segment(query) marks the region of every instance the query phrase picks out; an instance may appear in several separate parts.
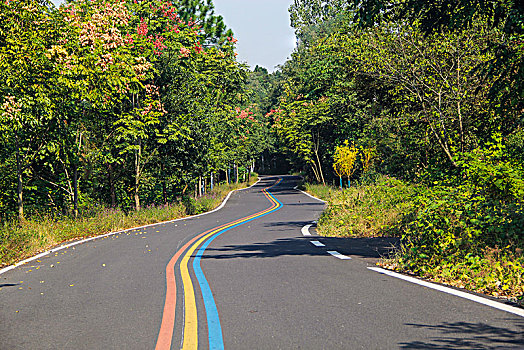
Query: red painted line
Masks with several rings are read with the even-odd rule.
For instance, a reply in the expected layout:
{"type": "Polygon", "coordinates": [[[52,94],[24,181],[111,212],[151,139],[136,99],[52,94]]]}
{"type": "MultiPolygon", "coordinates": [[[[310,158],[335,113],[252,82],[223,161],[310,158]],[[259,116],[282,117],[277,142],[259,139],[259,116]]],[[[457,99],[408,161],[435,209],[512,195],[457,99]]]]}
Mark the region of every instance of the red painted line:
{"type": "Polygon", "coordinates": [[[272,203],[271,207],[263,210],[256,213],[219,226],[206,231],[196,236],[179,249],[171,259],[166,267],[166,296],[161,325],[155,349],[158,350],[167,350],[171,349],[171,346],[174,329],[176,306],[176,297],[177,291],[174,268],[178,260],[184,251],[196,241],[210,232],[235,223],[257,216],[261,213],[273,208],[277,205],[266,193],[266,189],[267,189],[279,183],[277,183],[263,189],[262,192],[272,203]]]}

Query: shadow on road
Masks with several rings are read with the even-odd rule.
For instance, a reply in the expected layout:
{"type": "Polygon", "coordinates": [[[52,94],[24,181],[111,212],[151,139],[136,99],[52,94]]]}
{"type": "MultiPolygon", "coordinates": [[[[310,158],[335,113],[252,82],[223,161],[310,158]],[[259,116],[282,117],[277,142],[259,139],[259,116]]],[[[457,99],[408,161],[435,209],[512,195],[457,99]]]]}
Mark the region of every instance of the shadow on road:
{"type": "Polygon", "coordinates": [[[283,238],[271,242],[263,243],[257,243],[242,245],[230,245],[219,248],[207,248],[204,259],[224,259],[247,258],[271,258],[281,256],[298,256],[302,255],[311,256],[326,255],[324,251],[316,249],[304,239],[302,238],[283,238]]]}
{"type": "Polygon", "coordinates": [[[362,258],[370,258],[377,259],[387,257],[393,253],[396,248],[400,246],[400,239],[392,237],[352,238],[322,237],[316,237],[329,248],[333,248],[341,253],[362,258]]]}
{"type": "MultiPolygon", "coordinates": [[[[446,322],[441,324],[434,325],[416,324],[405,324],[408,326],[432,330],[442,333],[440,337],[436,337],[430,341],[415,341],[407,343],[400,343],[400,348],[405,349],[524,349],[524,321],[516,321],[517,325],[516,329],[522,329],[519,331],[501,327],[497,327],[482,323],[474,323],[462,322],[450,323],[446,322]]],[[[514,319],[508,321],[515,323],[514,319]]]]}
{"type": "MultiPolygon", "coordinates": [[[[366,258],[377,259],[387,255],[394,247],[398,240],[393,238],[339,238],[317,237],[305,238],[307,237],[300,237],[296,238],[283,238],[265,243],[256,243],[240,245],[229,245],[218,248],[207,248],[206,253],[203,259],[224,259],[247,258],[271,258],[281,256],[326,256],[326,250],[336,250],[343,254],[366,258]],[[326,245],[322,248],[314,247],[309,241],[313,238],[320,241],[326,245]]],[[[299,222],[293,223],[287,222],[286,225],[294,225],[298,227],[302,227],[303,223],[299,222]]],[[[276,226],[284,223],[271,223],[276,226]]]]}

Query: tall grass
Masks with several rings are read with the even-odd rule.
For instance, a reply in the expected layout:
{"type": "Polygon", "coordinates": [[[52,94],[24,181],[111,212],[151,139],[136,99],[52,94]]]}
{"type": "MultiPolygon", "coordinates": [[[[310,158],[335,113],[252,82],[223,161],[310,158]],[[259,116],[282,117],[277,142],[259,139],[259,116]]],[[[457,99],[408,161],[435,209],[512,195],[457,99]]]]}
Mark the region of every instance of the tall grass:
{"type": "MultiPolygon", "coordinates": [[[[0,266],[9,265],[57,245],[69,241],[104,234],[121,230],[181,218],[186,216],[205,212],[216,208],[230,191],[246,187],[246,183],[218,184],[214,189],[203,196],[196,199],[191,199],[192,206],[185,203],[176,203],[158,206],[150,206],[137,211],[126,213],[119,209],[103,208],[93,212],[89,217],[83,217],[76,219],[67,217],[58,219],[47,216],[32,218],[21,223],[17,222],[5,222],[0,225],[0,266]]],[[[256,182],[256,174],[250,179],[250,183],[256,182]]]]}
{"type": "Polygon", "coordinates": [[[342,191],[337,188],[327,186],[306,184],[306,191],[328,202],[328,207],[319,220],[318,231],[321,235],[340,237],[363,237],[396,236],[400,234],[395,229],[405,213],[410,210],[413,187],[395,179],[384,176],[378,179],[375,183],[368,185],[356,185],[342,191]]]}

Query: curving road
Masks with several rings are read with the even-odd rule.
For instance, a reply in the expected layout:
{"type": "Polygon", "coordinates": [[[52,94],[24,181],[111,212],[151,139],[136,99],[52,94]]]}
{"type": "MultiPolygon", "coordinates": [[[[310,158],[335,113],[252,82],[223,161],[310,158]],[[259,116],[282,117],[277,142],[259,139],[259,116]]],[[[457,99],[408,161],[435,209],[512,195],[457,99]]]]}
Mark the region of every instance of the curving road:
{"type": "Polygon", "coordinates": [[[266,177],[250,189],[234,192],[223,209],[207,215],[125,232],[60,250],[0,275],[0,349],[176,349],[180,348],[283,349],[524,349],[524,317],[380,273],[369,269],[392,242],[385,239],[337,239],[303,235],[303,228],[319,217],[324,205],[294,189],[297,177],[266,177]]]}

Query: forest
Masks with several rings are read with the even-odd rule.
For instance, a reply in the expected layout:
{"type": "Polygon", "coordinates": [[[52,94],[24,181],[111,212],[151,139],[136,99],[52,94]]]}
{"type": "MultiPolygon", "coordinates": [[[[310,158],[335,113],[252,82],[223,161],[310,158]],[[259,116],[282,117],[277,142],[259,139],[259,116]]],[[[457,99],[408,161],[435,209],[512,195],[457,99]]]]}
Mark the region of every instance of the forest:
{"type": "Polygon", "coordinates": [[[254,170],[263,173],[299,172],[306,179],[305,189],[327,199],[329,204],[319,223],[320,233],[345,237],[399,237],[401,244],[393,256],[383,260],[382,266],[523,303],[524,291],[524,116],[524,5],[515,0],[354,0],[295,0],[288,11],[298,41],[292,57],[271,74],[263,66],[250,69],[236,60],[234,36],[208,0],[153,1],[73,0],[57,8],[45,0],[9,1],[0,2],[0,127],[2,131],[0,154],[0,209],[2,254],[14,256],[21,245],[9,243],[20,239],[30,242],[37,233],[19,234],[20,227],[36,221],[58,221],[93,217],[95,213],[117,211],[129,216],[148,208],[190,203],[219,182],[237,182],[254,170]]]}
{"type": "Polygon", "coordinates": [[[235,60],[233,33],[226,28],[221,17],[214,15],[212,4],[196,1],[182,1],[176,5],[162,1],[73,1],[57,9],[44,1],[8,1],[1,4],[1,70],[2,111],[0,125],[3,133],[1,153],[0,214],[4,221],[16,214],[20,219],[38,214],[77,216],[97,205],[137,210],[144,206],[169,203],[194,193],[199,181],[211,183],[212,177],[236,175],[233,170],[251,168],[255,156],[265,145],[265,121],[253,117],[244,88],[247,70],[235,60]]]}
{"type": "Polygon", "coordinates": [[[262,102],[271,105],[272,129],[276,136],[276,149],[286,154],[294,169],[301,169],[313,182],[332,186],[305,185],[307,189],[329,200],[329,206],[318,223],[321,234],[348,237],[399,236],[401,243],[395,254],[381,263],[385,267],[522,303],[524,294],[524,134],[523,126],[524,30],[524,5],[518,1],[446,0],[433,1],[423,0],[394,1],[382,0],[335,1],[295,0],[290,9],[291,21],[299,41],[291,59],[275,74],[268,77],[271,83],[262,102]]]}

